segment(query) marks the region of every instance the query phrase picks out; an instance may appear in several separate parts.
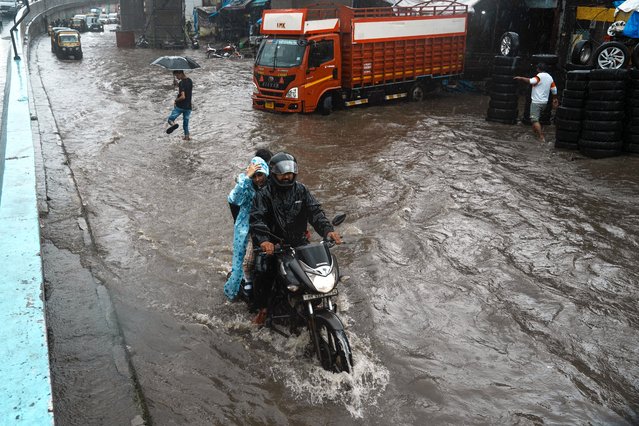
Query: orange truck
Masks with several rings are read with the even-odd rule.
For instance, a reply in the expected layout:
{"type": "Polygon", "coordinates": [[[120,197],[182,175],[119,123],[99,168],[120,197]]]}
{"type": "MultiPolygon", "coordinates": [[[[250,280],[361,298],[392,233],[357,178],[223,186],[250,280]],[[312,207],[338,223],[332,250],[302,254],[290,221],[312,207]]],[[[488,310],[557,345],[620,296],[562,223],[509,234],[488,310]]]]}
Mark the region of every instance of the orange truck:
{"type": "Polygon", "coordinates": [[[282,112],[312,112],[318,109],[327,115],[334,107],[378,103],[393,99],[404,98],[417,101],[422,99],[438,79],[458,76],[463,72],[468,16],[467,5],[454,1],[439,0],[426,2],[410,7],[351,8],[341,5],[320,5],[304,9],[264,10],[261,25],[262,40],[254,63],[252,104],[254,108],[282,112]]]}

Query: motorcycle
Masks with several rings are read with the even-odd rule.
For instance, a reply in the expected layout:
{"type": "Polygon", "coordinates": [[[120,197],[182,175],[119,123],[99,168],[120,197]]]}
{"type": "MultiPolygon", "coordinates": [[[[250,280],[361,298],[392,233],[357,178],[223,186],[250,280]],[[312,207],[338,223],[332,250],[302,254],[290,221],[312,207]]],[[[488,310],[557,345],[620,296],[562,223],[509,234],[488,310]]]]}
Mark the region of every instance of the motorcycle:
{"type": "Polygon", "coordinates": [[[217,58],[222,58],[241,59],[242,57],[237,48],[234,44],[230,43],[218,49],[217,49],[209,44],[207,44],[207,48],[206,53],[208,59],[212,57],[217,58]]]}
{"type": "MultiPolygon", "coordinates": [[[[329,371],[351,373],[353,366],[352,351],[341,320],[337,315],[337,308],[333,300],[338,294],[337,285],[341,278],[337,260],[330,250],[336,244],[332,241],[324,240],[318,243],[311,243],[296,247],[280,243],[274,252],[275,260],[274,264],[275,275],[268,303],[265,326],[286,337],[299,334],[300,329],[304,328],[308,330],[313,349],[322,367],[329,371]],[[281,328],[288,327],[288,334],[281,328]]],[[[267,256],[258,248],[258,261],[256,265],[257,272],[267,270],[267,256]]],[[[341,213],[332,220],[334,226],[341,224],[347,215],[341,213]]],[[[271,235],[276,237],[265,229],[271,235]]]]}

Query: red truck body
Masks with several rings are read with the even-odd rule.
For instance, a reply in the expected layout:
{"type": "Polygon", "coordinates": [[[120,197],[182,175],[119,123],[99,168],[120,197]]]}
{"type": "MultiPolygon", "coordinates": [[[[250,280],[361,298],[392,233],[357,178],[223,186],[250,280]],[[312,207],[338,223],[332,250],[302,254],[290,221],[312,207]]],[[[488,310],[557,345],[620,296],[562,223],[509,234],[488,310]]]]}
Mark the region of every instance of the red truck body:
{"type": "Polygon", "coordinates": [[[261,32],[267,36],[262,42],[256,58],[254,73],[253,107],[284,112],[311,112],[318,108],[326,112],[339,105],[351,106],[405,97],[419,101],[436,78],[460,75],[463,71],[467,24],[467,6],[453,1],[430,1],[411,7],[351,8],[340,5],[302,9],[264,10],[261,32]]]}

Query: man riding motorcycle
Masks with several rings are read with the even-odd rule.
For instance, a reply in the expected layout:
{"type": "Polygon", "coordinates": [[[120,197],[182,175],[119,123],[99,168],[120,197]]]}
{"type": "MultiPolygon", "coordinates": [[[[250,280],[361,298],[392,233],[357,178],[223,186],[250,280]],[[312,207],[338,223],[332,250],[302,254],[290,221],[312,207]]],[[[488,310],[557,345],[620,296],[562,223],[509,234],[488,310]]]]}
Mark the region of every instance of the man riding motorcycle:
{"type": "MultiPolygon", "coordinates": [[[[325,215],[320,204],[303,184],[296,181],[298,166],[295,157],[285,152],[274,154],[269,163],[270,174],[267,184],[256,194],[250,216],[250,232],[254,239],[254,244],[258,245],[270,259],[275,249],[275,243],[283,243],[295,247],[308,243],[307,232],[307,225],[310,223],[318,234],[324,238],[334,240],[336,244],[341,244],[341,238],[325,215]]],[[[256,277],[254,285],[255,307],[260,310],[254,322],[262,324],[266,316],[266,310],[271,283],[273,279],[273,272],[272,261],[266,260],[266,265],[256,266],[256,277]]],[[[264,261],[264,256],[259,256],[257,262],[264,261]]]]}

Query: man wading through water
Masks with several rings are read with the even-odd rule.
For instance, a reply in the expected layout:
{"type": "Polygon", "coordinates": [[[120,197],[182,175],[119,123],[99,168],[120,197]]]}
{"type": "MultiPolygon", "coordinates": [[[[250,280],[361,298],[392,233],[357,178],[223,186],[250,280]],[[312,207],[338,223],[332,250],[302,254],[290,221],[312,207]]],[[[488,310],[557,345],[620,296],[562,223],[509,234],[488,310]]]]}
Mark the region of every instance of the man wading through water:
{"type": "Polygon", "coordinates": [[[191,105],[193,83],[191,79],[187,77],[182,70],[173,71],[173,76],[179,80],[178,89],[178,95],[174,103],[174,107],[168,119],[169,126],[166,130],[166,134],[170,134],[180,126],[175,121],[181,113],[183,117],[183,125],[184,135],[183,140],[187,141],[190,140],[189,127],[189,121],[192,109],[192,103],[191,105]]]}
{"type": "Polygon", "coordinates": [[[553,99],[553,108],[557,108],[559,102],[557,96],[557,89],[552,76],[545,71],[546,67],[542,62],[537,65],[537,75],[531,78],[519,76],[514,77],[515,80],[525,82],[533,86],[531,94],[530,119],[532,123],[532,127],[535,134],[542,143],[545,143],[542,127],[539,121],[541,113],[548,103],[549,94],[552,93],[553,99]]]}

